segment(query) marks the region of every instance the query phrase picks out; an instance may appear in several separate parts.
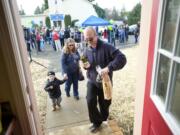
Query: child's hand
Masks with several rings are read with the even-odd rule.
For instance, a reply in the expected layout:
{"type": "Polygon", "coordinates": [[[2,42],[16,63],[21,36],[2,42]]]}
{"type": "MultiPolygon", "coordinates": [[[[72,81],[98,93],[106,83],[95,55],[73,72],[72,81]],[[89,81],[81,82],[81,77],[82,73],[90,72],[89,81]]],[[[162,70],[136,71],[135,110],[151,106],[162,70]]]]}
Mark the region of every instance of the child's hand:
{"type": "Polygon", "coordinates": [[[63,79],[63,80],[67,80],[68,78],[67,74],[64,74],[63,79]]]}

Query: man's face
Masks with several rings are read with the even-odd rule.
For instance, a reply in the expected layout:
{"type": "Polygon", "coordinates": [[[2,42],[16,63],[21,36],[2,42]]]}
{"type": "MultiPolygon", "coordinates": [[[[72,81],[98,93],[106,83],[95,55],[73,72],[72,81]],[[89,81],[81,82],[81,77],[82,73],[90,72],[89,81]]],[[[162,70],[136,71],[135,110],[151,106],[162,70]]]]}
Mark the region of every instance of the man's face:
{"type": "Polygon", "coordinates": [[[90,31],[86,31],[84,34],[85,41],[92,47],[95,48],[96,46],[97,41],[97,37],[96,37],[95,33],[89,30],[90,31]]]}
{"type": "Polygon", "coordinates": [[[53,75],[49,75],[48,77],[50,81],[54,81],[55,76],[53,75]]]}

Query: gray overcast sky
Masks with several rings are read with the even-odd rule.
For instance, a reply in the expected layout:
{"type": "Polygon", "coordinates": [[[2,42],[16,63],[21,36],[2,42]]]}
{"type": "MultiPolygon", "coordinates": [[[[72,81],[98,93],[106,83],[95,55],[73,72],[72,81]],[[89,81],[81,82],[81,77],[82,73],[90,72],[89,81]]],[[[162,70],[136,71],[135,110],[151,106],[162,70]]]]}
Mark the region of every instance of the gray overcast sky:
{"type": "MultiPolygon", "coordinates": [[[[119,10],[121,10],[123,6],[124,7],[125,7],[126,10],[129,11],[139,2],[142,0],[95,0],[94,4],[95,3],[98,3],[99,6],[103,8],[107,8],[112,9],[114,7],[119,10]]],[[[22,7],[25,11],[25,13],[29,15],[34,13],[35,8],[39,5],[40,6],[41,6],[44,0],[28,0],[30,1],[24,0],[16,0],[19,8],[22,6],[22,7]]]]}

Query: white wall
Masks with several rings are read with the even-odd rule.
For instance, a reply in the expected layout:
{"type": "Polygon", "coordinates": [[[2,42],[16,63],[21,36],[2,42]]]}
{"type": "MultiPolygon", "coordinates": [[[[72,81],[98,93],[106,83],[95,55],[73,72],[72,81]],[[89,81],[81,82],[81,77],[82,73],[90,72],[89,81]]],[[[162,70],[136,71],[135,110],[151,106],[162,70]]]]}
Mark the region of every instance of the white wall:
{"type": "Polygon", "coordinates": [[[21,25],[23,25],[27,27],[31,27],[32,26],[31,22],[32,20],[37,24],[39,25],[41,20],[43,22],[43,26],[47,25],[45,23],[45,21],[46,15],[35,15],[29,16],[23,15],[25,16],[21,16],[21,25]]]}
{"type": "MultiPolygon", "coordinates": [[[[62,0],[64,1],[60,0],[57,0],[57,4],[56,6],[54,0],[48,0],[49,6],[49,16],[50,14],[54,14],[56,13],[66,15],[66,14],[70,14],[71,16],[71,20],[73,20],[77,19],[81,22],[82,22],[86,19],[91,15],[93,15],[97,16],[97,13],[96,13],[94,8],[92,4],[93,3],[91,3],[87,0],[62,0]]],[[[64,27],[64,24],[63,25],[64,27]]]]}
{"type": "Polygon", "coordinates": [[[55,4],[55,0],[48,0],[49,10],[49,14],[53,14],[57,13],[62,14],[62,7],[63,9],[62,4],[62,0],[57,0],[57,4],[55,4]],[[56,13],[56,11],[57,11],[57,12],[56,13]]]}
{"type": "Polygon", "coordinates": [[[96,11],[95,13],[95,9],[94,9],[92,4],[87,1],[89,0],[64,0],[63,4],[62,2],[63,12],[65,14],[70,14],[72,18],[72,20],[76,19],[80,19],[78,20],[83,21],[91,15],[93,15],[97,16],[96,11]]]}
{"type": "Polygon", "coordinates": [[[143,113],[144,95],[145,91],[146,73],[147,65],[148,51],[149,43],[150,29],[152,5],[153,0],[143,0],[142,3],[141,20],[140,41],[138,61],[140,61],[137,63],[138,67],[139,68],[137,68],[139,72],[138,71],[136,75],[137,77],[136,94],[135,103],[135,116],[134,131],[134,135],[141,135],[142,121],[143,113]]]}

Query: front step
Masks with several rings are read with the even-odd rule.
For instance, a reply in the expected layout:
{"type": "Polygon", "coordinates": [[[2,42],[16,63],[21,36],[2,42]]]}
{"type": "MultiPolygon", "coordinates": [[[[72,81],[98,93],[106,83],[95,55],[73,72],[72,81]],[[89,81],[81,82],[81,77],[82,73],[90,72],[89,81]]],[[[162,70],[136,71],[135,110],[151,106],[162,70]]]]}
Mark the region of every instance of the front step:
{"type": "Polygon", "coordinates": [[[90,124],[83,125],[69,128],[61,129],[62,130],[52,131],[47,134],[48,135],[123,135],[122,131],[121,130],[118,126],[116,121],[115,120],[111,120],[107,122],[103,122],[102,127],[100,131],[94,134],[95,133],[91,133],[89,129],[90,125],[90,124]]]}

